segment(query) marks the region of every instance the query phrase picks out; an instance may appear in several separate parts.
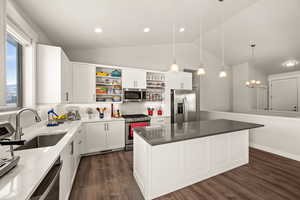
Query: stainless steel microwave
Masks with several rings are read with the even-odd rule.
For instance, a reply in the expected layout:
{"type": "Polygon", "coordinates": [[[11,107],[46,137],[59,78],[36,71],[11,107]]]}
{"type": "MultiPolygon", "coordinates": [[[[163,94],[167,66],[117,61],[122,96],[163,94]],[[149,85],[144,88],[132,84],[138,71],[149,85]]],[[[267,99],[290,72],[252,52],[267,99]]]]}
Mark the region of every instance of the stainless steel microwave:
{"type": "Polygon", "coordinates": [[[124,88],[123,93],[124,102],[141,102],[143,100],[143,96],[144,90],[140,89],[125,89],[124,88]]]}

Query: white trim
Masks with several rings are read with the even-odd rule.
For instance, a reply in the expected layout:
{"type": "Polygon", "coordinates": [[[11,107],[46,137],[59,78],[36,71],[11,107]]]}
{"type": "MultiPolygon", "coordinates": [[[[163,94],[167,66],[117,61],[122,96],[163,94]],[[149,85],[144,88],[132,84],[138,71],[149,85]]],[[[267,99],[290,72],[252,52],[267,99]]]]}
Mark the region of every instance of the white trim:
{"type": "Polygon", "coordinates": [[[268,76],[268,80],[271,81],[273,80],[293,78],[299,78],[300,76],[300,71],[293,71],[295,72],[290,72],[277,74],[273,74],[268,76]]]}
{"type": "Polygon", "coordinates": [[[28,23],[20,13],[21,13],[20,11],[13,1],[7,1],[7,17],[8,21],[10,21],[18,27],[28,36],[34,41],[38,41],[39,35],[38,37],[38,33],[30,26],[32,25],[28,23]]]}
{"type": "Polygon", "coordinates": [[[8,17],[7,16],[7,21],[6,28],[7,32],[13,36],[18,42],[24,46],[31,45],[32,41],[32,39],[17,25],[8,17]]]}
{"type": "Polygon", "coordinates": [[[300,156],[298,155],[293,154],[285,152],[269,147],[257,144],[251,143],[250,142],[250,147],[251,147],[264,151],[271,153],[287,158],[292,159],[298,161],[300,161],[300,156]]]}

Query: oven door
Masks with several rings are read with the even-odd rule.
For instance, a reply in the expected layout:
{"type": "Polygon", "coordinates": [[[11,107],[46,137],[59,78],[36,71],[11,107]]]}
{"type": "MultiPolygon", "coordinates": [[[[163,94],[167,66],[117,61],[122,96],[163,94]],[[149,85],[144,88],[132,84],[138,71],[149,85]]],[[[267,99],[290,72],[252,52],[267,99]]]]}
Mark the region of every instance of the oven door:
{"type": "Polygon", "coordinates": [[[143,97],[142,96],[142,92],[143,94],[142,90],[126,90],[125,88],[124,93],[124,101],[127,102],[141,102],[143,97]]]}
{"type": "Polygon", "coordinates": [[[147,121],[143,122],[138,122],[126,123],[126,145],[134,144],[133,143],[133,128],[148,126],[150,125],[150,121],[147,121]]]}

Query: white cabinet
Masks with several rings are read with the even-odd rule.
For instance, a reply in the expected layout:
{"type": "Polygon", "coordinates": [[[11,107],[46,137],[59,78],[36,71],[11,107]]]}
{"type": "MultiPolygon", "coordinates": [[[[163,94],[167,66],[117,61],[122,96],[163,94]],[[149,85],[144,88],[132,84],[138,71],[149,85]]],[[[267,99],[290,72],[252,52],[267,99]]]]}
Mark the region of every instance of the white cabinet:
{"type": "Polygon", "coordinates": [[[192,73],[182,72],[168,72],[167,74],[166,72],[166,77],[169,90],[170,89],[177,89],[192,90],[192,73]]]}
{"type": "Polygon", "coordinates": [[[63,200],[67,199],[70,193],[72,186],[72,179],[75,168],[74,165],[75,165],[74,160],[74,142],[73,140],[67,144],[60,155],[62,162],[62,168],[60,174],[60,200],[63,200]]]}
{"type": "Polygon", "coordinates": [[[106,150],[106,123],[98,122],[100,123],[88,123],[85,125],[86,129],[86,153],[91,153],[95,152],[102,151],[106,150]]]}
{"type": "Polygon", "coordinates": [[[142,89],[146,89],[146,71],[138,69],[123,69],[122,72],[122,87],[125,88],[131,88],[142,89]]]}
{"type": "Polygon", "coordinates": [[[124,121],[120,121],[116,122],[113,122],[107,123],[107,148],[110,149],[115,149],[124,148],[125,144],[125,125],[124,121]]]}
{"type": "Polygon", "coordinates": [[[96,92],[96,87],[95,83],[96,81],[95,79],[96,69],[94,65],[75,63],[73,63],[73,102],[76,103],[94,103],[96,100],[95,94],[96,92]]]}
{"type": "Polygon", "coordinates": [[[162,125],[169,124],[171,123],[171,119],[170,117],[158,116],[156,117],[152,117],[151,120],[151,125],[162,125]]]}
{"type": "Polygon", "coordinates": [[[60,155],[60,158],[62,162],[62,169],[60,175],[60,200],[65,200],[69,197],[75,177],[78,166],[80,162],[81,155],[83,151],[82,147],[83,148],[85,144],[85,135],[82,129],[80,127],[74,135],[71,141],[65,146],[60,155]]]}
{"type": "Polygon", "coordinates": [[[125,125],[124,121],[118,121],[114,122],[102,122],[88,123],[84,126],[86,126],[86,153],[91,153],[108,150],[123,148],[125,145],[125,125]]]}
{"type": "Polygon", "coordinates": [[[70,103],[72,100],[72,69],[71,64],[68,58],[61,48],[59,47],[38,44],[37,47],[37,102],[41,104],[56,103],[70,103]]]}
{"type": "Polygon", "coordinates": [[[83,131],[84,130],[80,128],[77,132],[77,134],[74,140],[74,150],[75,164],[75,168],[77,168],[80,162],[81,156],[81,155],[85,153],[85,135],[83,131]]]}

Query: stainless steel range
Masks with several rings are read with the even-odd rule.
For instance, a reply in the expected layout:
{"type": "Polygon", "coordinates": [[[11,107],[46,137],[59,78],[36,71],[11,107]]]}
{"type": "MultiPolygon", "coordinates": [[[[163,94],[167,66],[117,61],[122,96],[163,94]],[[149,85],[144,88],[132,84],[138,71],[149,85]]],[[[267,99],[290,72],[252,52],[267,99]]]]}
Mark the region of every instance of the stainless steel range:
{"type": "Polygon", "coordinates": [[[150,124],[151,119],[149,116],[142,114],[135,114],[131,115],[122,115],[122,116],[125,120],[125,150],[132,150],[133,148],[133,128],[147,126],[151,125],[150,124]]]}

